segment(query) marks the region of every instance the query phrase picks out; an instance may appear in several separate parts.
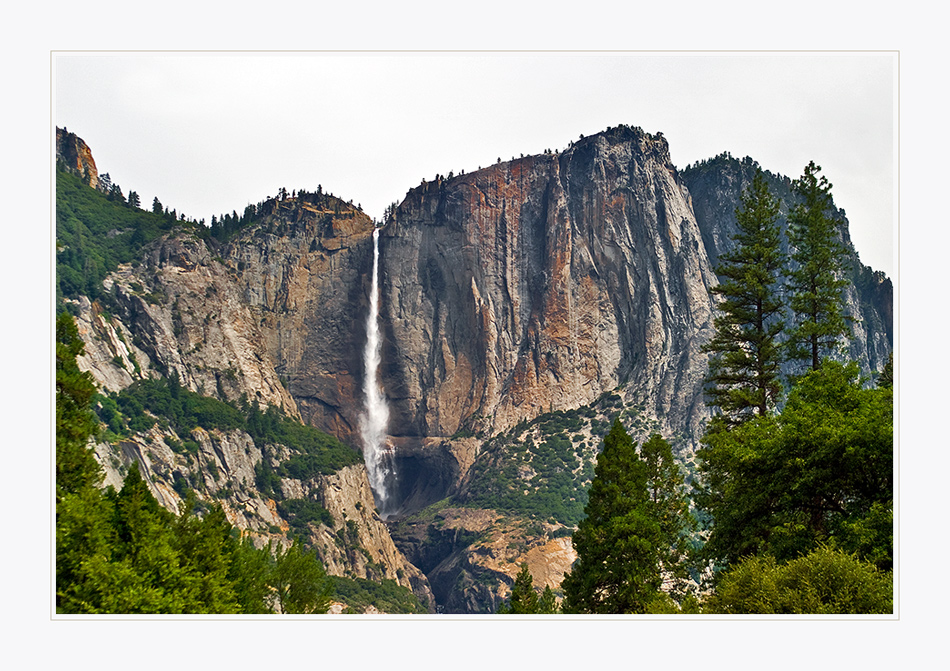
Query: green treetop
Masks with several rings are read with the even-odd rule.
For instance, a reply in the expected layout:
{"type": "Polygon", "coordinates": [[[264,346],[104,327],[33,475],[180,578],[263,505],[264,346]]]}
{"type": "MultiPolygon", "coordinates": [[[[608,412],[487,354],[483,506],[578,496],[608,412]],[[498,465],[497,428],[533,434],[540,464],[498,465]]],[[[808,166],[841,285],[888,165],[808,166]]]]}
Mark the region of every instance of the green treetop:
{"type": "Polygon", "coordinates": [[[509,600],[498,609],[498,614],[537,614],[539,610],[539,597],[533,585],[533,580],[526,562],[521,564],[521,568],[514,582],[509,600]]]}
{"type": "Polygon", "coordinates": [[[785,562],[830,541],[887,571],[892,563],[893,437],[893,396],[890,387],[863,389],[859,381],[857,365],[825,361],[818,370],[805,374],[792,389],[785,406],[779,415],[757,418],[727,431],[707,432],[702,449],[697,452],[703,484],[695,497],[696,503],[715,520],[705,547],[708,556],[725,566],[751,554],[767,554],[785,562]]]}
{"type": "Polygon", "coordinates": [[[91,400],[95,392],[95,386],[89,373],[80,371],[75,358],[82,354],[84,347],[72,316],[65,312],[58,315],[56,323],[56,482],[57,500],[65,493],[77,492],[84,487],[98,484],[102,477],[101,470],[87,444],[98,428],[98,423],[90,408],[91,400]]]}
{"type": "Polygon", "coordinates": [[[781,235],[776,223],[779,211],[778,201],[771,195],[760,169],[742,196],[742,205],[736,212],[738,231],[733,238],[735,245],[730,252],[721,256],[717,272],[721,282],[710,291],[722,298],[715,321],[716,334],[704,350],[711,353],[707,382],[711,385],[707,392],[709,405],[718,407],[725,422],[734,425],[755,415],[764,416],[776,403],[782,388],[778,378],[782,352],[777,338],[785,326],[781,319],[784,312],[778,289],[786,258],[781,249],[781,235]]]}
{"type": "Polygon", "coordinates": [[[666,547],[663,526],[652,504],[648,487],[648,467],[637,453],[636,446],[618,419],[604,440],[603,452],[599,455],[583,519],[573,537],[573,545],[579,557],[562,582],[565,597],[562,607],[566,613],[597,613],[612,614],[649,612],[652,603],[661,597],[661,549],[666,547]]]}
{"type": "Polygon", "coordinates": [[[811,161],[806,167],[803,176],[793,183],[793,191],[804,200],[792,209],[789,218],[789,242],[793,250],[791,256],[795,266],[786,274],[790,306],[795,313],[797,322],[788,342],[788,355],[790,360],[808,362],[811,370],[818,370],[823,355],[836,350],[839,340],[848,330],[842,308],[842,289],[847,283],[842,277],[842,266],[845,249],[837,237],[837,225],[828,212],[832,209],[831,185],[825,177],[819,175],[821,168],[811,161]]]}

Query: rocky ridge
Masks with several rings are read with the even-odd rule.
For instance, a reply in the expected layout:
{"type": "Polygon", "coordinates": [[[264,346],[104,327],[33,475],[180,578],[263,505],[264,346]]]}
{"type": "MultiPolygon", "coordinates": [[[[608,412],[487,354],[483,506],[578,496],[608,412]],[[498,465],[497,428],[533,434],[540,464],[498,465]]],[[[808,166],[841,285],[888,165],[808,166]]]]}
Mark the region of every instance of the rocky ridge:
{"type": "Polygon", "coordinates": [[[666,140],[632,128],[619,127],[578,142],[564,152],[523,158],[446,180],[438,179],[411,190],[381,233],[382,316],[387,330],[383,382],[392,406],[394,434],[414,436],[452,436],[462,429],[492,434],[543,412],[583,405],[620,385],[638,388],[671,434],[685,425],[697,430],[707,412],[699,398],[706,359],[700,348],[711,335],[713,306],[707,290],[715,281],[685,188],[670,160],[666,140]]]}
{"type": "MultiPolygon", "coordinates": [[[[280,409],[287,416],[308,421],[352,440],[358,412],[359,354],[349,351],[362,323],[362,258],[373,224],[364,214],[338,203],[327,210],[310,202],[289,198],[264,204],[257,221],[228,244],[215,244],[185,229],[149,244],[140,261],[121,266],[105,279],[106,305],[81,297],[71,302],[86,352],[77,361],[105,392],[119,392],[138,380],[173,375],[186,390],[236,403],[246,401],[280,409]],[[341,309],[339,291],[353,309],[341,309]]],[[[184,485],[194,490],[200,501],[220,502],[231,523],[260,542],[288,543],[289,524],[275,500],[259,492],[255,469],[265,460],[274,468],[291,456],[283,445],[256,445],[245,432],[196,429],[184,437],[167,428],[154,427],[147,432],[95,447],[106,476],[104,484],[120,487],[129,464],[136,462],[157,500],[168,509],[177,512],[184,485]],[[192,455],[172,448],[188,439],[199,446],[192,455]]],[[[308,538],[331,574],[375,580],[390,579],[414,591],[423,603],[435,607],[425,576],[398,552],[376,510],[363,464],[307,480],[281,479],[280,498],[315,502],[329,512],[332,521],[309,525],[308,538]]]]}
{"type": "MultiPolygon", "coordinates": [[[[391,578],[448,612],[491,612],[504,597],[522,561],[528,561],[537,586],[556,586],[572,560],[568,527],[464,503],[475,464],[486,462],[486,440],[551,411],[578,409],[612,393],[621,405],[616,410],[640,439],[658,429],[688,463],[708,414],[701,395],[707,360],[700,349],[712,334],[714,262],[730,240],[739,193],[749,177],[729,163],[711,165],[703,178],[672,166],[665,138],[623,125],[581,140],[563,151],[503,162],[471,174],[433,180],[410,190],[380,232],[381,314],[384,337],[382,381],[391,406],[391,430],[403,518],[384,523],[375,516],[364,467],[350,467],[332,477],[280,481],[282,497],[318,502],[331,513],[333,524],[311,525],[310,534],[332,574],[391,578]]],[[[221,242],[184,231],[149,244],[141,261],[122,266],[106,279],[107,305],[78,300],[75,307],[87,352],[81,363],[105,390],[119,391],[138,379],[173,374],[190,390],[235,402],[244,399],[272,406],[357,446],[373,223],[365,214],[317,191],[260,203],[251,222],[221,242]]],[[[132,461],[138,461],[157,498],[173,510],[177,505],[176,474],[222,504],[235,525],[262,538],[278,539],[288,527],[275,502],[257,491],[253,469],[265,460],[274,467],[287,457],[277,446],[254,445],[247,434],[198,431],[189,436],[200,448],[191,458],[171,450],[160,432],[96,448],[113,485],[132,461]]],[[[848,291],[848,310],[858,321],[854,347],[866,370],[880,370],[892,346],[890,281],[868,273],[848,291]]],[[[590,453],[600,434],[590,422],[575,434],[590,453]]]]}
{"type": "Polygon", "coordinates": [[[83,178],[92,188],[96,189],[100,187],[99,180],[99,174],[91,150],[83,140],[73,133],[68,132],[66,128],[56,128],[56,158],[71,172],[83,178]]]}

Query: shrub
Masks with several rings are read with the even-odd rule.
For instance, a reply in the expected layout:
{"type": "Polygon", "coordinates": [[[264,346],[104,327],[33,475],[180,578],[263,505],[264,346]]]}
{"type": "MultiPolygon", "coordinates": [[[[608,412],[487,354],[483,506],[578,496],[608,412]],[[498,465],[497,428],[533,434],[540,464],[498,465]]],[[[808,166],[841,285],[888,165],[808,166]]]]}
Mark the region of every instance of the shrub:
{"type": "Polygon", "coordinates": [[[854,556],[827,546],[821,546],[810,553],[784,564],[777,564],[774,558],[754,556],[741,561],[721,576],[715,593],[707,603],[706,612],[748,614],[877,614],[893,612],[893,578],[891,573],[880,570],[870,563],[859,560],[854,556]]]}

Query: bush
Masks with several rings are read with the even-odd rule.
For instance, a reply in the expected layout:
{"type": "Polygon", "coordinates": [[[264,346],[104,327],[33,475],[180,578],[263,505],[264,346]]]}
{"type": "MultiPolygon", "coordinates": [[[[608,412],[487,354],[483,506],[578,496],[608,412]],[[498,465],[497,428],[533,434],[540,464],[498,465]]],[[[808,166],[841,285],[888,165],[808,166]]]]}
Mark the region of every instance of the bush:
{"type": "Polygon", "coordinates": [[[827,546],[822,546],[808,554],[785,564],[777,564],[774,558],[754,556],[743,560],[721,575],[715,594],[709,600],[704,612],[739,614],[878,614],[893,613],[893,578],[891,573],[879,570],[873,565],[841,551],[827,546]]]}
{"type": "Polygon", "coordinates": [[[288,499],[277,503],[278,512],[286,519],[293,530],[302,535],[309,533],[309,523],[324,524],[328,526],[333,526],[333,519],[329,511],[316,502],[305,499],[288,499]]]}
{"type": "Polygon", "coordinates": [[[382,612],[392,614],[426,614],[426,609],[409,589],[401,586],[393,580],[388,579],[377,582],[360,578],[353,579],[331,576],[336,592],[336,598],[348,605],[347,613],[363,613],[368,606],[372,605],[382,612]]]}

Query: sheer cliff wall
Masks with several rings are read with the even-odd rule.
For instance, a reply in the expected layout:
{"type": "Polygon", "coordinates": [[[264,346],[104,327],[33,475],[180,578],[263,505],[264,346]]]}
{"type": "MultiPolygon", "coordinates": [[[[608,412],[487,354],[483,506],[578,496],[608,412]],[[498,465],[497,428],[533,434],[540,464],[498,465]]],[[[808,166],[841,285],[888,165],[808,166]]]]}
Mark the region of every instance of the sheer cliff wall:
{"type": "Polygon", "coordinates": [[[388,334],[383,381],[393,409],[392,432],[418,436],[449,436],[465,430],[497,432],[545,411],[575,407],[623,384],[673,431],[697,427],[705,413],[700,393],[707,360],[699,348],[711,335],[713,306],[707,290],[715,281],[685,187],[671,163],[665,139],[623,126],[578,142],[564,152],[522,158],[447,180],[439,179],[411,190],[383,231],[381,239],[382,314],[388,334]]]}

